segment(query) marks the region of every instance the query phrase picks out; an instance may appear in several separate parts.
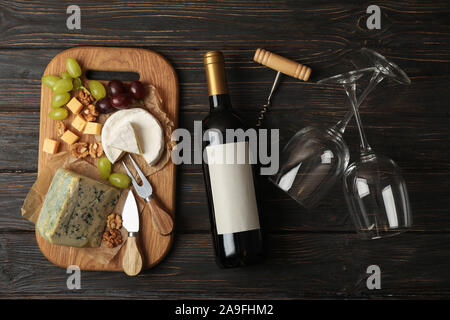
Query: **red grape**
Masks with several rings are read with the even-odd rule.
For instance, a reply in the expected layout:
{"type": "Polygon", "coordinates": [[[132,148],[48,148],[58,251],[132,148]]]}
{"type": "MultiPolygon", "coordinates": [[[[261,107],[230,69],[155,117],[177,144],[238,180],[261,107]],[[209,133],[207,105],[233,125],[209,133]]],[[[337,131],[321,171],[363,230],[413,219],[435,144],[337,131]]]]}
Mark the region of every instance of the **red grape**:
{"type": "Polygon", "coordinates": [[[132,81],[129,87],[129,91],[132,96],[136,99],[140,99],[144,98],[145,94],[145,89],[143,85],[140,81],[132,81]]]}
{"type": "Polygon", "coordinates": [[[116,108],[121,109],[126,109],[131,107],[133,102],[131,96],[127,94],[123,94],[122,92],[122,94],[111,97],[111,105],[116,108]]]}
{"type": "Polygon", "coordinates": [[[119,80],[111,80],[108,84],[107,86],[109,95],[112,96],[117,96],[117,95],[125,93],[126,91],[125,85],[119,80]]]}
{"type": "Polygon", "coordinates": [[[115,111],[116,109],[111,105],[111,101],[110,98],[106,97],[101,99],[97,102],[97,107],[100,112],[103,113],[110,113],[115,111]]]}

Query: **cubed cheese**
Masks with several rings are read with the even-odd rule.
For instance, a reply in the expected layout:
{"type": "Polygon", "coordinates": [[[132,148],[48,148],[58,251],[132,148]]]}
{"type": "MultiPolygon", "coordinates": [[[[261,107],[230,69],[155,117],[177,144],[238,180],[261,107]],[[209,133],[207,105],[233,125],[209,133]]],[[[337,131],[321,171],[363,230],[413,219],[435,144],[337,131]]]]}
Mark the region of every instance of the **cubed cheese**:
{"type": "Polygon", "coordinates": [[[115,188],[65,169],[58,169],[54,176],[47,194],[37,222],[37,229],[40,235],[53,244],[58,245],[78,247],[99,247],[102,239],[102,234],[106,224],[107,217],[111,212],[115,206],[120,196],[120,191],[115,188]]]}
{"type": "Polygon", "coordinates": [[[74,119],[71,124],[72,126],[73,127],[80,132],[84,132],[83,131],[87,123],[82,116],[78,115],[74,119]]]}
{"type": "Polygon", "coordinates": [[[50,154],[55,154],[58,152],[59,142],[52,139],[47,138],[44,140],[43,147],[43,151],[50,154]]]}
{"type": "Polygon", "coordinates": [[[75,97],[73,97],[67,104],[66,106],[75,114],[79,114],[83,107],[82,103],[75,97]]]}
{"type": "Polygon", "coordinates": [[[78,141],[79,137],[75,134],[69,130],[66,130],[62,136],[61,137],[62,140],[68,144],[71,145],[77,141],[78,141]]]}
{"type": "Polygon", "coordinates": [[[102,130],[102,124],[93,122],[88,122],[85,127],[84,132],[86,134],[100,135],[102,130]]]}

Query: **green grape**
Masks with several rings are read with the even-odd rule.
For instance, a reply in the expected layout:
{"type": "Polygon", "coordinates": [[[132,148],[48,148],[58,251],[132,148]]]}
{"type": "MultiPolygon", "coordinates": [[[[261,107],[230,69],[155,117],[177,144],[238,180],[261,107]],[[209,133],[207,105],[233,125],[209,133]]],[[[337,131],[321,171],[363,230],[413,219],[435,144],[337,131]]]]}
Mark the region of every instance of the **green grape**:
{"type": "Polygon", "coordinates": [[[108,159],[107,157],[103,157],[99,159],[97,165],[99,172],[102,178],[106,180],[110,177],[111,173],[111,167],[112,167],[111,163],[108,159]]]}
{"type": "Polygon", "coordinates": [[[53,92],[56,93],[63,93],[71,91],[73,88],[72,80],[66,79],[61,79],[57,81],[53,88],[53,92]]]}
{"type": "Polygon", "coordinates": [[[48,75],[47,76],[43,76],[41,80],[44,85],[51,89],[53,89],[53,87],[60,78],[56,76],[48,75]]]}
{"type": "Polygon", "coordinates": [[[131,180],[127,175],[119,173],[112,173],[109,177],[109,182],[116,187],[124,189],[124,188],[128,188],[131,182],[131,180]]]}
{"type": "Polygon", "coordinates": [[[56,120],[63,120],[67,118],[69,114],[67,109],[63,108],[58,108],[54,109],[48,114],[51,119],[56,120]]]}
{"type": "Polygon", "coordinates": [[[98,81],[95,80],[91,80],[89,83],[89,88],[91,93],[94,97],[94,98],[98,100],[103,98],[106,97],[106,90],[102,83],[98,81]]]}
{"type": "Polygon", "coordinates": [[[73,79],[73,88],[74,90],[78,90],[82,88],[83,84],[82,86],[82,82],[80,78],[77,78],[73,79]]]}
{"type": "Polygon", "coordinates": [[[62,106],[67,103],[70,99],[70,94],[67,92],[63,92],[65,93],[58,93],[53,95],[51,102],[51,107],[54,108],[58,108],[62,106]]]}
{"type": "Polygon", "coordinates": [[[66,63],[66,70],[72,78],[76,78],[81,76],[82,72],[80,65],[79,65],[75,59],[71,58],[67,58],[66,63]]]}
{"type": "Polygon", "coordinates": [[[62,72],[60,76],[61,76],[62,79],[67,79],[71,80],[72,78],[69,73],[65,71],[66,72],[62,72]]]}

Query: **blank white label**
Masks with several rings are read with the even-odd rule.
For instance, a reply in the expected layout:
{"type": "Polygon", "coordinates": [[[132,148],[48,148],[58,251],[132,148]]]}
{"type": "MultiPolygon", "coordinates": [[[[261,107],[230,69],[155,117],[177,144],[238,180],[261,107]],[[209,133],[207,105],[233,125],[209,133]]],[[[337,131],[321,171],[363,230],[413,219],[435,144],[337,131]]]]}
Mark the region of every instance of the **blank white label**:
{"type": "Polygon", "coordinates": [[[248,142],[233,143],[217,145],[206,146],[210,179],[216,224],[218,234],[223,234],[241,232],[260,228],[252,170],[249,158],[248,142]],[[234,162],[229,160],[234,158],[234,162]]]}

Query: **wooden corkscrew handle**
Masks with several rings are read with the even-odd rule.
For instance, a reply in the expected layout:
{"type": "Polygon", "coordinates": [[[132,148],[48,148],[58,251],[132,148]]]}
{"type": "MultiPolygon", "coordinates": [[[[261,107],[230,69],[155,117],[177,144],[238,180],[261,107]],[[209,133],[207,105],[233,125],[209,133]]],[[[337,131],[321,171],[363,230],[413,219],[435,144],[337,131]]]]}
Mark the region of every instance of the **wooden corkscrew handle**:
{"type": "Polygon", "coordinates": [[[254,57],[254,61],[287,75],[304,81],[308,80],[311,74],[311,68],[292,60],[286,58],[266,50],[258,48],[255,53],[254,57]]]}

